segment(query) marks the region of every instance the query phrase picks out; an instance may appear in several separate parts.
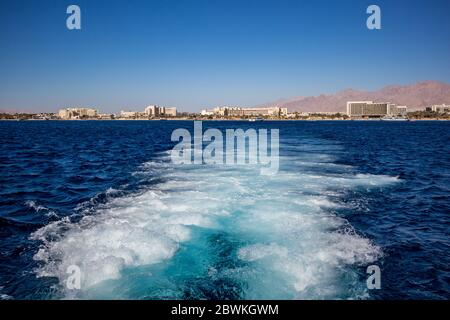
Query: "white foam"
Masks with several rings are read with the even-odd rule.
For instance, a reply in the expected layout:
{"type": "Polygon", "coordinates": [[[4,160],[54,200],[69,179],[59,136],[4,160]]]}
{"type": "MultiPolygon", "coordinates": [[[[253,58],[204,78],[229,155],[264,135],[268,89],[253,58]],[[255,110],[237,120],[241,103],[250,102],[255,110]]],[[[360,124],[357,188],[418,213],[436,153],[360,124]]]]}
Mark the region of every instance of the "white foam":
{"type": "MultiPolygon", "coordinates": [[[[302,151],[323,151],[328,147],[333,151],[338,150],[337,145],[298,148],[297,153],[284,157],[283,171],[271,176],[260,176],[258,166],[175,166],[168,162],[167,154],[162,154],[160,160],[143,164],[135,174],[152,179],[157,175],[164,181],[137,195],[111,197],[106,204],[97,208],[95,214],[84,216],[79,222],[72,222],[67,218],[44,227],[34,233],[31,238],[42,240],[42,246],[34,258],[44,264],[38,271],[39,276],[56,276],[64,283],[69,265],[78,265],[82,271],[82,286],[85,291],[107,280],[120,279],[124,269],[155,264],[172,258],[183,243],[188,245],[192,238],[192,226],[232,233],[244,243],[236,252],[236,258],[245,262],[247,266],[234,270],[238,276],[253,274],[256,278],[240,279],[246,282],[248,287],[244,297],[251,298],[266,298],[263,293],[281,286],[287,286],[283,290],[298,298],[332,298],[345,295],[345,286],[337,280],[347,267],[369,264],[377,260],[382,254],[379,248],[355,232],[345,219],[338,217],[329,211],[342,208],[342,204],[335,202],[329,195],[340,196],[334,190],[350,189],[362,186],[369,188],[392,184],[398,181],[397,177],[353,174],[346,165],[338,175],[325,175],[302,172],[302,164],[310,156],[302,151]],[[282,281],[266,282],[260,279],[282,279],[282,281]]],[[[336,156],[324,153],[314,155],[313,161],[329,161],[336,156]]],[[[209,270],[217,277],[221,274],[212,266],[209,270]]],[[[362,288],[358,294],[364,296],[365,292],[362,288]]],[[[117,195],[115,189],[107,192],[117,195]]],[[[359,281],[354,274],[353,281],[359,281]]],[[[228,274],[234,271],[227,269],[228,274]]]]}
{"type": "Polygon", "coordinates": [[[238,252],[238,257],[243,260],[249,261],[253,261],[261,259],[268,257],[277,256],[283,259],[287,258],[288,254],[287,248],[278,245],[274,243],[268,245],[258,244],[251,245],[241,248],[238,252]]]}
{"type": "Polygon", "coordinates": [[[38,272],[39,276],[56,276],[63,282],[67,276],[66,271],[69,266],[76,265],[82,270],[82,287],[88,288],[108,279],[116,279],[120,277],[120,272],[123,268],[158,263],[173,256],[181,242],[188,241],[190,234],[189,225],[208,226],[211,222],[200,212],[186,212],[186,207],[154,192],[150,191],[136,197],[127,197],[115,199],[110,202],[107,208],[99,210],[95,215],[84,217],[80,222],[70,223],[67,219],[46,226],[33,234],[31,238],[42,240],[44,245],[35,256],[36,260],[44,261],[46,265],[38,272]],[[51,238],[62,233],[64,229],[68,229],[58,241],[47,241],[51,238]]]}

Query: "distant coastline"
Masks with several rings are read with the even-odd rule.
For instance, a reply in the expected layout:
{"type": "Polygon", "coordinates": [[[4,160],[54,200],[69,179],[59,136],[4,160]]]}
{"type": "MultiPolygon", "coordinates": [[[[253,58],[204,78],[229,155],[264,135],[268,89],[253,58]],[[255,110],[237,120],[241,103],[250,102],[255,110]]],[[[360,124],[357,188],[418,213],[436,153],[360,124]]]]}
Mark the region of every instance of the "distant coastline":
{"type": "MultiPolygon", "coordinates": [[[[88,121],[97,122],[122,121],[140,121],[144,122],[149,121],[232,121],[253,122],[249,119],[235,118],[217,118],[213,119],[205,118],[182,118],[160,119],[8,119],[0,118],[0,121],[10,121],[15,122],[24,121],[43,122],[47,121],[70,122],[88,121]]],[[[288,119],[270,119],[258,120],[261,121],[268,122],[303,121],[307,122],[314,121],[345,121],[378,122],[387,122],[386,120],[378,119],[329,119],[325,118],[321,119],[288,119]]],[[[415,118],[406,120],[405,122],[424,121],[450,121],[450,118],[415,118]]]]}
{"type": "Polygon", "coordinates": [[[48,120],[75,121],[85,120],[92,121],[109,121],[113,120],[122,121],[171,121],[190,120],[213,121],[286,121],[290,120],[297,121],[328,121],[332,120],[339,121],[404,121],[427,120],[450,120],[450,105],[444,104],[426,106],[423,110],[415,111],[408,111],[408,106],[402,106],[387,102],[359,101],[347,101],[347,112],[289,112],[287,108],[273,107],[249,108],[226,106],[203,110],[199,113],[177,112],[176,108],[171,108],[155,106],[149,106],[143,112],[135,111],[123,111],[119,114],[102,114],[96,109],[83,107],[62,109],[57,113],[0,113],[0,120],[26,121],[24,120],[44,121],[48,120]]]}

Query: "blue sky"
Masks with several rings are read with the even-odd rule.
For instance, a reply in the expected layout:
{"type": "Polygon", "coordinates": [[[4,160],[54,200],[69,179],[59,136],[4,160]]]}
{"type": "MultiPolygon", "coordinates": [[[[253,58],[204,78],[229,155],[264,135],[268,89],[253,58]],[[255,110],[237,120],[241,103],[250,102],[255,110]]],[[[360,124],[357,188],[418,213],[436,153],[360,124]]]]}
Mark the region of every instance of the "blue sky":
{"type": "Polygon", "coordinates": [[[34,111],[56,111],[59,107],[83,105],[96,107],[105,112],[114,112],[124,109],[140,110],[150,104],[175,106],[184,111],[197,111],[204,107],[228,104],[251,106],[285,97],[317,95],[349,88],[373,90],[391,84],[407,84],[425,80],[450,81],[450,0],[331,1],[319,0],[152,0],[145,1],[59,0],[39,0],[29,1],[1,0],[0,5],[0,109],[16,109],[34,111]],[[382,15],[382,30],[371,31],[366,28],[366,8],[371,4],[380,5],[382,15]],[[72,3],[81,7],[82,30],[69,31],[66,27],[66,9],[72,3]]]}

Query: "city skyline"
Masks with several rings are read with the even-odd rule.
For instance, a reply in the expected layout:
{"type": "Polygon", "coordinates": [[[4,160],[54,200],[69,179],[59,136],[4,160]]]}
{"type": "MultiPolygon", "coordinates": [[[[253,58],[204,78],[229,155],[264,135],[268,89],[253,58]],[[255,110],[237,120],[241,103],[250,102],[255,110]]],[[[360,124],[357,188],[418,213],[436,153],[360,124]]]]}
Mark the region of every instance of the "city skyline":
{"type": "Polygon", "coordinates": [[[204,108],[223,105],[253,106],[295,96],[312,96],[340,91],[347,88],[373,90],[392,84],[408,84],[430,79],[450,83],[449,68],[450,45],[447,36],[450,30],[450,22],[446,15],[450,6],[449,1],[434,1],[433,6],[424,1],[376,1],[382,12],[382,30],[368,30],[366,26],[366,7],[372,3],[362,1],[305,3],[297,1],[157,1],[128,3],[121,1],[76,1],[81,9],[81,30],[68,30],[65,25],[68,2],[1,2],[0,37],[2,48],[0,55],[0,109],[12,109],[37,112],[54,111],[65,106],[93,106],[111,113],[153,104],[177,107],[180,111],[197,112],[204,108]]]}

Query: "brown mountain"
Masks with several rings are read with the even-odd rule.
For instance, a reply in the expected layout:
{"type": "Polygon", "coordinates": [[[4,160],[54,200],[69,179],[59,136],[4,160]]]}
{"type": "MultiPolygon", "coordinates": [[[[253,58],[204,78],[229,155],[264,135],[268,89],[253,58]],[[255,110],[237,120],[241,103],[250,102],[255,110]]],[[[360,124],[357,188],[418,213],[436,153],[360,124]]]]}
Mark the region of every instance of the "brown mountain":
{"type": "Polygon", "coordinates": [[[346,112],[346,101],[371,100],[381,102],[391,102],[400,105],[406,105],[411,110],[423,109],[426,106],[445,103],[450,105],[450,84],[434,81],[427,81],[409,85],[394,85],[388,86],[377,91],[363,91],[351,89],[344,90],[333,94],[323,94],[318,96],[306,97],[300,97],[288,99],[284,99],[270,103],[265,104],[264,106],[273,106],[286,107],[291,112],[295,111],[314,112],[346,112]]]}

